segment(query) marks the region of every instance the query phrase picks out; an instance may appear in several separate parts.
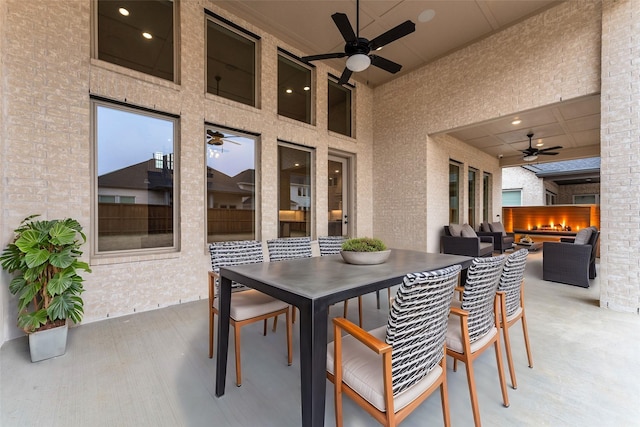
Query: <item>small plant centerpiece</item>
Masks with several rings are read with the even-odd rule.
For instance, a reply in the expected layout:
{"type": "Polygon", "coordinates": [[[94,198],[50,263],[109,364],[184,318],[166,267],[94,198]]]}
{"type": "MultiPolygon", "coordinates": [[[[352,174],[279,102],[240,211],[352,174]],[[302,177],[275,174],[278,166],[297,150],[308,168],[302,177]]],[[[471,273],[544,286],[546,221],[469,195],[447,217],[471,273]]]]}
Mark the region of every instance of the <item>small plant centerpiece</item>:
{"type": "MultiPolygon", "coordinates": [[[[83,301],[80,296],[83,291],[83,278],[79,275],[79,271],[91,272],[89,265],[79,260],[82,253],[79,247],[87,241],[80,224],[75,219],[51,220],[34,220],[39,215],[33,215],[24,219],[15,231],[15,239],[4,250],[0,256],[0,264],[3,270],[15,275],[9,285],[10,292],[18,297],[18,326],[28,334],[32,361],[37,361],[63,354],[66,350],[67,318],[76,323],[81,321],[83,314],[83,301]],[[40,348],[36,349],[37,353],[34,357],[34,335],[41,334],[51,337],[54,330],[64,331],[64,347],[60,350],[61,343],[56,343],[53,352],[58,354],[49,355],[40,348]]],[[[53,342],[52,338],[45,338],[48,343],[53,342]]]]}
{"type": "Polygon", "coordinates": [[[390,251],[386,246],[382,240],[375,238],[361,237],[363,238],[354,238],[346,240],[342,245],[341,255],[346,262],[352,264],[372,265],[384,263],[390,255],[390,251]]]}

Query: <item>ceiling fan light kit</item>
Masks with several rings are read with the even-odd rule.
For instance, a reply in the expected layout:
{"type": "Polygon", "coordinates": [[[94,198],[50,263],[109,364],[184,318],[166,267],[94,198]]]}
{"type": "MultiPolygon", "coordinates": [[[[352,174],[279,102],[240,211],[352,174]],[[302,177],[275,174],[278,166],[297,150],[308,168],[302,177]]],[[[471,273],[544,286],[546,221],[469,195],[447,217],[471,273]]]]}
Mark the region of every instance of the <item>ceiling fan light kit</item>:
{"type": "Polygon", "coordinates": [[[354,72],[360,72],[366,70],[371,64],[371,59],[368,55],[362,54],[354,54],[347,59],[346,63],[346,67],[350,70],[354,72]]]}
{"type": "Polygon", "coordinates": [[[532,139],[534,135],[533,132],[530,132],[526,135],[529,139],[529,148],[520,151],[524,154],[523,156],[523,160],[528,162],[537,160],[539,155],[555,155],[560,154],[557,152],[552,152],[553,150],[562,149],[562,146],[557,146],[551,147],[544,149],[532,148],[532,139]]]}

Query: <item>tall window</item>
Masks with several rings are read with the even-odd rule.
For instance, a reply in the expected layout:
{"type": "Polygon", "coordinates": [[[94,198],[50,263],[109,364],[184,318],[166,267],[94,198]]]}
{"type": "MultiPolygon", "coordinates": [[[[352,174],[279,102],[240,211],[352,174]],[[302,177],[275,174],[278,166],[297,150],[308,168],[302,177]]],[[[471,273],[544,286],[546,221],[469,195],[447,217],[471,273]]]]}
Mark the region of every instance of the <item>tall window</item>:
{"type": "Polygon", "coordinates": [[[312,124],[312,93],[311,70],[309,67],[287,55],[285,52],[279,52],[278,57],[278,114],[284,116],[303,122],[312,124]]]}
{"type": "Polygon", "coordinates": [[[476,191],[478,171],[469,167],[468,172],[468,223],[471,227],[475,227],[476,215],[476,199],[477,191],[476,191]]]}
{"type": "Polygon", "coordinates": [[[219,96],[252,106],[256,106],[256,47],[259,37],[226,20],[212,13],[207,11],[207,34],[206,49],[207,55],[206,62],[207,92],[219,96]]]}
{"type": "Polygon", "coordinates": [[[93,105],[97,185],[95,197],[97,209],[97,252],[103,252],[177,247],[176,223],[177,209],[174,199],[177,194],[176,161],[174,155],[177,145],[178,117],[108,103],[93,99],[93,105]]]}
{"type": "Polygon", "coordinates": [[[452,161],[449,165],[449,223],[459,223],[460,217],[460,164],[452,161]]]}
{"type": "Polygon", "coordinates": [[[491,178],[491,174],[485,172],[483,175],[483,206],[482,221],[486,222],[490,222],[490,205],[492,201],[491,193],[492,193],[491,187],[492,185],[491,178]]]}
{"type": "Polygon", "coordinates": [[[545,193],[545,204],[548,205],[552,205],[556,204],[557,195],[554,193],[548,190],[546,190],[545,193]]]}
{"type": "Polygon", "coordinates": [[[278,178],[279,190],[279,237],[311,236],[312,188],[312,151],[297,146],[283,143],[278,146],[278,166],[279,174],[278,178]]]}
{"type": "Polygon", "coordinates": [[[234,240],[251,240],[256,238],[256,200],[255,196],[256,180],[256,152],[257,136],[248,135],[222,128],[207,126],[205,130],[207,167],[206,174],[207,192],[206,196],[207,216],[207,242],[234,240]]]}
{"type": "Polygon", "coordinates": [[[331,78],[328,82],[328,130],[348,136],[352,136],[352,132],[351,89],[347,87],[340,85],[331,78]]]}
{"type": "Polygon", "coordinates": [[[171,81],[175,81],[175,54],[174,31],[175,3],[170,0],[123,0],[119,1],[105,0],[97,0],[97,58],[106,61],[171,81]]]}

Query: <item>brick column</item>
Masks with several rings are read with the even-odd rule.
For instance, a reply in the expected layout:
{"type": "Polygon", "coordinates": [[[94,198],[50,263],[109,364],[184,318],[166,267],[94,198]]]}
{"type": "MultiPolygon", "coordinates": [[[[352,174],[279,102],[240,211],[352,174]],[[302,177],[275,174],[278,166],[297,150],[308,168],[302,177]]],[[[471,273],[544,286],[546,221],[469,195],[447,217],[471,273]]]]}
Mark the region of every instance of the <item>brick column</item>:
{"type": "Polygon", "coordinates": [[[604,0],[602,10],[601,107],[601,216],[602,232],[601,236],[600,305],[619,311],[639,312],[640,306],[640,187],[640,39],[640,20],[640,0],[604,0]]]}

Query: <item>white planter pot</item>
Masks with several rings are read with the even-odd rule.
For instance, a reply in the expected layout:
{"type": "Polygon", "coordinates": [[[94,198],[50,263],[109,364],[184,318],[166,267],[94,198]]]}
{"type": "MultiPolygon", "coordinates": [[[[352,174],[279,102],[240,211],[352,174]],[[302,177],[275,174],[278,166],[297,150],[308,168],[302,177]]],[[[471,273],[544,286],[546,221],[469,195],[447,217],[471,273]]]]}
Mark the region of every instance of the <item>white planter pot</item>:
{"type": "Polygon", "coordinates": [[[391,250],[384,250],[386,251],[370,252],[364,252],[342,251],[340,252],[345,262],[350,264],[367,265],[374,265],[383,263],[390,257],[391,250]]]}
{"type": "Polygon", "coordinates": [[[31,359],[32,362],[36,362],[47,359],[63,355],[66,351],[66,346],[68,330],[68,325],[66,324],[63,326],[36,332],[29,334],[29,344],[31,359]]]}

